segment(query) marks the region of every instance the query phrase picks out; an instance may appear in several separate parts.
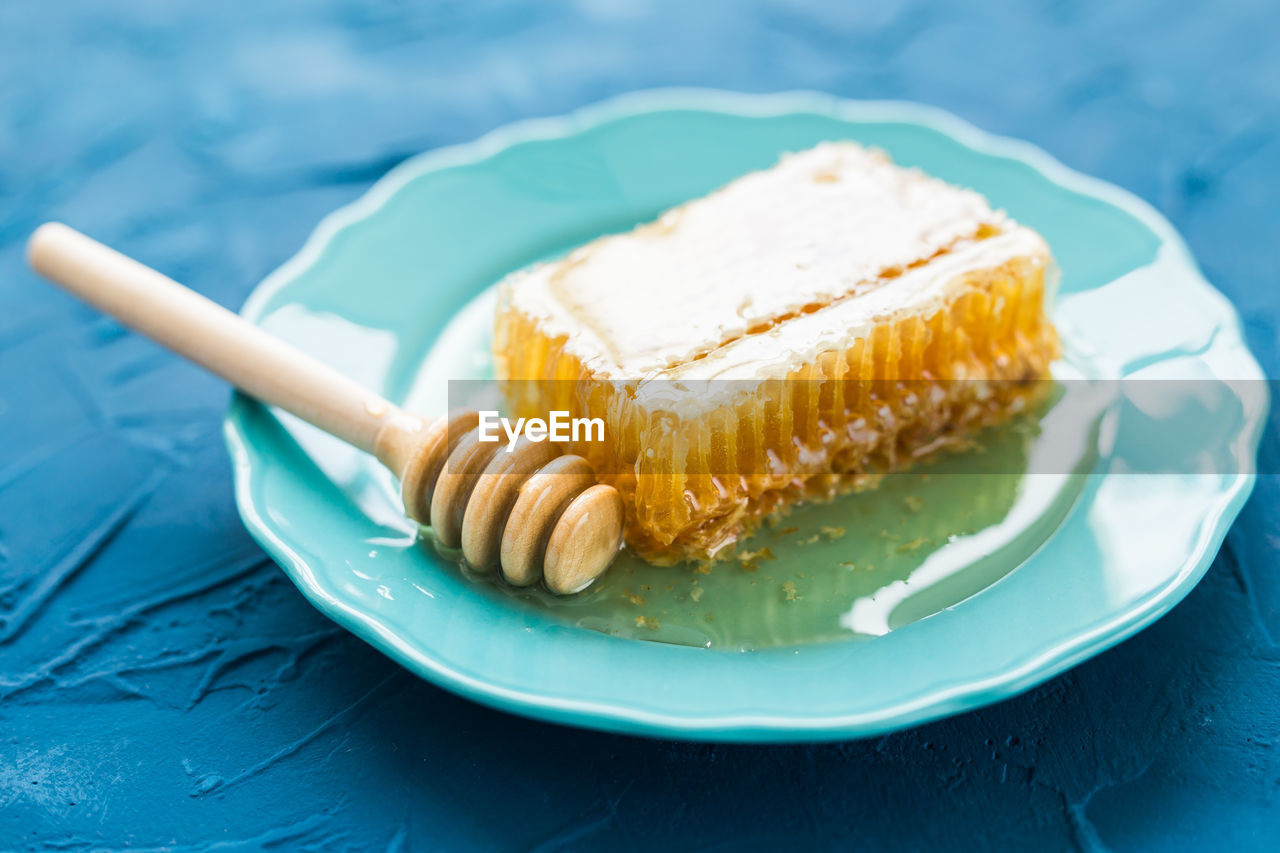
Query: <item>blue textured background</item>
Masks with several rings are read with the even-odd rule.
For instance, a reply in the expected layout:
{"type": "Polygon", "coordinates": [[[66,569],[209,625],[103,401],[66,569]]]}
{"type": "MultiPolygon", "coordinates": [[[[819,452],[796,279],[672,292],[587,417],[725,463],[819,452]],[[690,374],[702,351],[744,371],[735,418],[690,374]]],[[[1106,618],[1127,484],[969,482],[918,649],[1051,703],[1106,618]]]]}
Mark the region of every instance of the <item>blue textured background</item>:
{"type": "MultiPolygon", "coordinates": [[[[301,0],[275,3],[19,2],[0,5],[0,849],[253,849],[278,843],[326,850],[435,847],[658,850],[961,846],[1142,849],[1213,844],[1274,850],[1280,827],[1280,485],[1265,477],[1204,582],[1172,613],[1141,635],[1025,696],[976,713],[874,740],[812,747],[704,746],[615,737],[538,724],[477,707],[418,681],[318,615],[250,540],[236,516],[220,429],[227,389],[37,281],[22,265],[22,240],[40,220],[59,217],[236,307],[259,279],[294,252],[317,221],[412,152],[469,139],[517,118],[554,114],[630,89],[683,83],[753,91],[811,88],[851,97],[901,97],[940,105],[990,130],[1033,140],[1070,165],[1127,187],[1158,206],[1186,236],[1209,277],[1237,303],[1264,369],[1279,373],[1280,7],[1270,0],[1208,4],[1197,14],[1169,14],[1167,4],[875,2],[858,9],[812,2],[411,3],[301,0]]],[[[1276,471],[1275,423],[1263,443],[1276,471]]]]}

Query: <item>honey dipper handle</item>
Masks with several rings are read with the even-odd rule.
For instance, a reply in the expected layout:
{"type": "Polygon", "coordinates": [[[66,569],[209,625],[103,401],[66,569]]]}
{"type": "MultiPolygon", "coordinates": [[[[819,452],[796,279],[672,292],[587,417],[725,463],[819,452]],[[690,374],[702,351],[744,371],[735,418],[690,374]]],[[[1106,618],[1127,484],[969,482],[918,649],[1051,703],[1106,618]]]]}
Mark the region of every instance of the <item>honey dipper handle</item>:
{"type": "Polygon", "coordinates": [[[225,308],[152,269],[60,223],[46,223],[35,230],[28,244],[28,261],[38,273],[144,335],[222,377],[251,396],[285,410],[367,452],[375,452],[378,434],[386,421],[410,418],[396,407],[339,372],[283,342],[225,308]]]}

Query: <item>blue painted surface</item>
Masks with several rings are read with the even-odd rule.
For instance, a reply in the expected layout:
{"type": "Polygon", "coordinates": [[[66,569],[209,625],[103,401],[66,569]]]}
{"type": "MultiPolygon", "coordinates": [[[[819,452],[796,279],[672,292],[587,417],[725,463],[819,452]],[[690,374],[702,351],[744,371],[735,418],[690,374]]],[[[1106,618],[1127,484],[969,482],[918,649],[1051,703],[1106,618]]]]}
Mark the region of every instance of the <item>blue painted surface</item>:
{"type": "MultiPolygon", "coordinates": [[[[697,746],[578,732],[491,712],[421,683],[318,616],[248,538],[236,517],[219,429],[228,394],[220,385],[40,283],[22,267],[21,240],[42,219],[59,217],[162,268],[230,306],[298,247],[314,223],[410,152],[472,138],[512,119],[558,113],[624,90],[686,83],[759,92],[804,86],[850,97],[901,97],[937,104],[993,131],[1031,139],[1070,165],[1127,187],[1155,204],[1183,231],[1209,277],[1238,305],[1263,368],[1276,376],[1280,265],[1274,206],[1280,175],[1280,11],[1272,2],[1224,3],[1192,16],[1170,16],[1156,3],[1116,3],[1088,12],[1076,4],[877,3],[860,10],[810,3],[526,4],[319,2],[192,5],[85,2],[0,5],[0,744],[0,849],[429,848],[763,849],[934,846],[1146,849],[1219,846],[1267,850],[1280,832],[1280,483],[1264,477],[1205,581],[1167,617],[1132,640],[1038,689],[999,706],[873,741],[802,747],[697,746]]],[[[1264,470],[1278,470],[1274,424],[1263,444],[1264,470]]]]}

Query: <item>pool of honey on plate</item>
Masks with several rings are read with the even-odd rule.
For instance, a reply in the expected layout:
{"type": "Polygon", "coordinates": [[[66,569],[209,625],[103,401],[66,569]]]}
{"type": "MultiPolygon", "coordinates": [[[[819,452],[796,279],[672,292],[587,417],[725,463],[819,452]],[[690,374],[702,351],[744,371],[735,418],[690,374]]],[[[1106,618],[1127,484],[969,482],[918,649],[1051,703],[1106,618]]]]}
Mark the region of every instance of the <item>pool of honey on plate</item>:
{"type": "MultiPolygon", "coordinates": [[[[473,582],[478,594],[492,595],[566,624],[623,638],[729,650],[745,650],[875,637],[951,607],[1005,577],[1031,556],[1066,518],[1097,459],[1097,435],[1108,397],[1080,379],[1092,372],[1070,355],[1054,372],[1067,379],[1032,413],[978,433],[967,450],[942,452],[903,472],[884,475],[877,487],[822,503],[804,504],[763,526],[740,547],[737,558],[703,565],[653,566],[625,549],[605,575],[583,594],[557,598],[539,587],[514,588],[488,575],[470,574],[457,553],[446,553],[473,582]]],[[[458,405],[500,409],[489,350],[494,302],[491,290],[460,311],[424,360],[408,391],[407,408],[437,412],[458,405]],[[460,390],[444,398],[437,395],[444,387],[460,390]]]]}
{"type": "Polygon", "coordinates": [[[1060,473],[1028,475],[1028,463],[1036,442],[1042,440],[1041,419],[1027,417],[981,432],[967,450],[941,453],[908,471],[884,475],[876,487],[827,502],[805,504],[770,520],[743,544],[734,558],[703,564],[653,566],[626,550],[592,589],[562,599],[537,588],[515,589],[486,576],[473,582],[563,622],[618,637],[727,650],[743,650],[875,637],[953,606],[998,581],[1031,556],[1067,515],[1085,480],[1083,461],[1060,473]]]}

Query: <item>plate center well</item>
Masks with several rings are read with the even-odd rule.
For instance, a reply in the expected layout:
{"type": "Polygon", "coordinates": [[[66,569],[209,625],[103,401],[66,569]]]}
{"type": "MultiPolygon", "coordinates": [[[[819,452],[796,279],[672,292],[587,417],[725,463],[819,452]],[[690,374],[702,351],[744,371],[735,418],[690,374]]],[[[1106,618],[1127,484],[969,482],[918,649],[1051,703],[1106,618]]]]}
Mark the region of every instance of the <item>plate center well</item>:
{"type": "MultiPolygon", "coordinates": [[[[764,526],[744,544],[745,558],[718,561],[710,566],[654,566],[626,550],[601,581],[582,594],[560,599],[536,588],[516,589],[488,577],[470,576],[476,586],[566,623],[620,637],[739,651],[838,640],[867,640],[944,610],[983,590],[1016,569],[1042,545],[1067,516],[1097,459],[1097,433],[1103,406],[1097,402],[1067,403],[1068,397],[1088,388],[1070,357],[1055,368],[1055,375],[1066,380],[1040,412],[978,434],[970,450],[942,453],[905,472],[885,475],[877,487],[824,503],[805,504],[764,526]]],[[[491,344],[494,290],[479,295],[453,319],[430,350],[411,385],[406,405],[416,411],[442,411],[459,404],[458,393],[469,394],[466,405],[502,409],[496,385],[478,380],[492,379],[491,344]],[[451,381],[464,392],[447,393],[451,381]]],[[[421,534],[423,548],[462,564],[457,555],[436,547],[426,529],[421,534]]]]}

